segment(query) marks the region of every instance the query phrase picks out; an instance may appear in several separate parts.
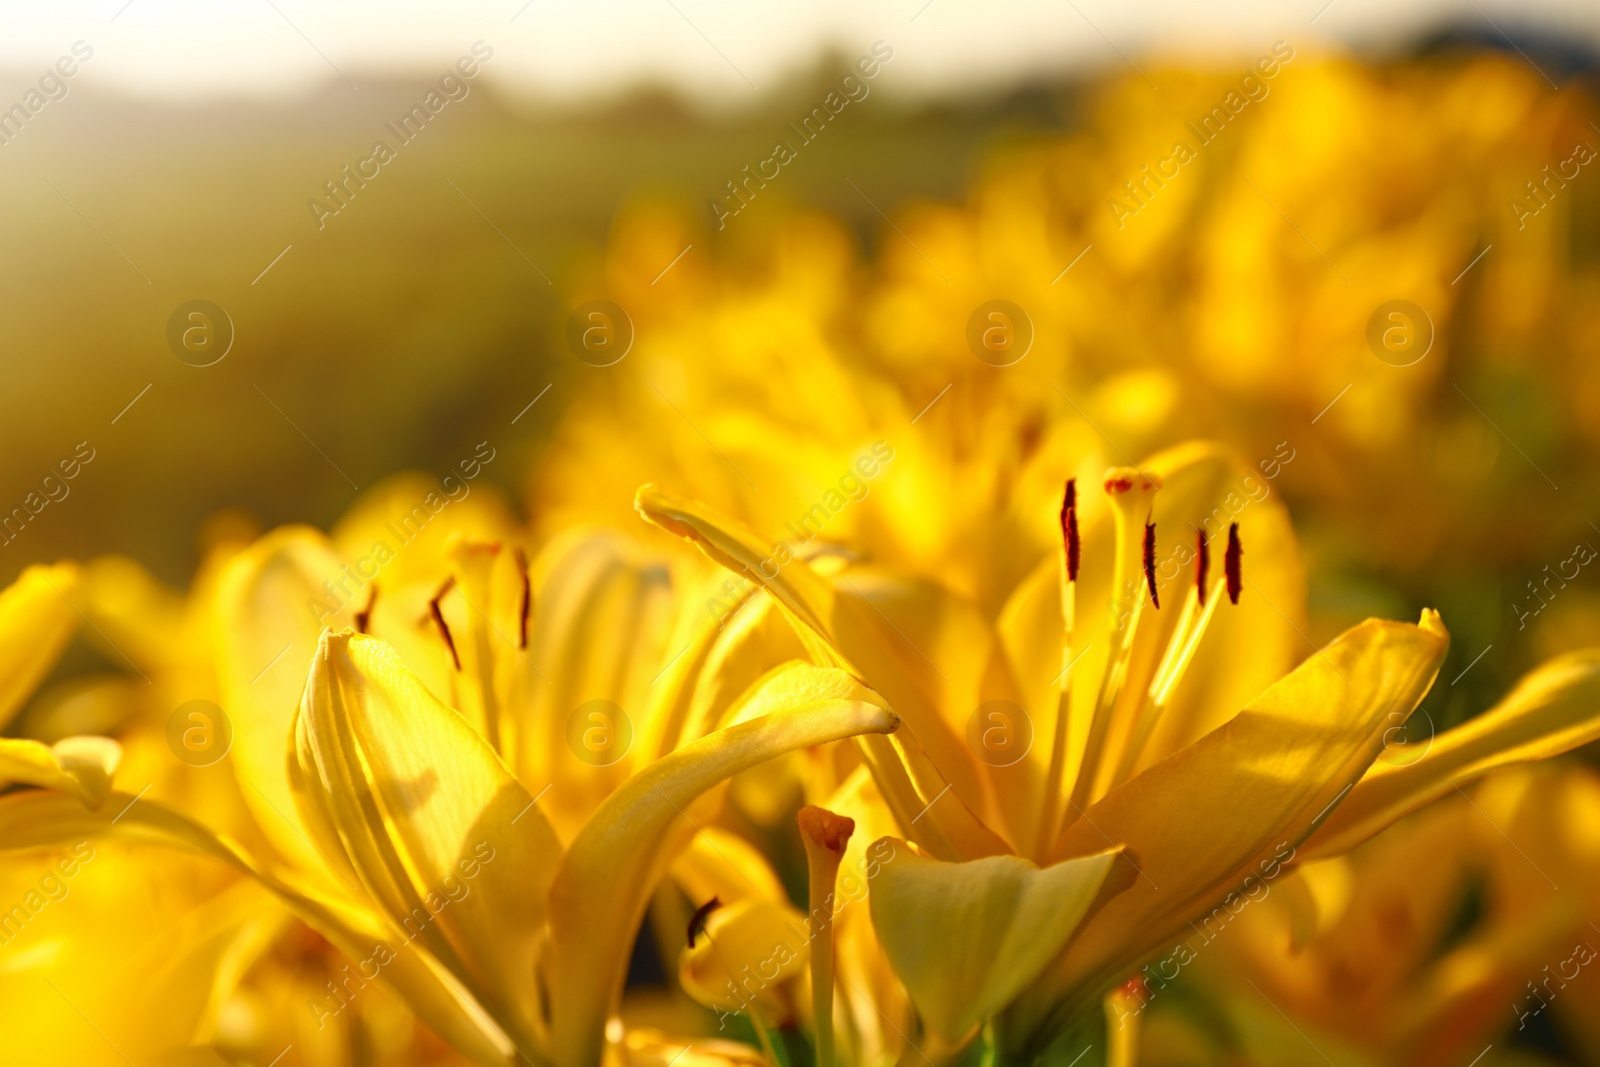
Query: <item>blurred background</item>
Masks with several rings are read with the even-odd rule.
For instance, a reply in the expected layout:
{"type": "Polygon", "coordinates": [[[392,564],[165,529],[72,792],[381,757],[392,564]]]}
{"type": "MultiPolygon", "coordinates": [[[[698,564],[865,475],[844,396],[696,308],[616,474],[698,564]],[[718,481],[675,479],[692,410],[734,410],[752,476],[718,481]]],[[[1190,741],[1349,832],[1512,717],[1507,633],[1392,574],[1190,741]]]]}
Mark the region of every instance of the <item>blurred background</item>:
{"type": "MultiPolygon", "coordinates": [[[[495,457],[481,473],[544,536],[582,520],[645,532],[631,513],[634,487],[651,479],[681,485],[771,531],[812,504],[853,449],[916,424],[977,478],[1055,447],[1121,464],[1197,436],[1230,443],[1288,505],[1308,559],[1307,648],[1369,614],[1403,619],[1437,606],[1454,635],[1449,661],[1424,709],[1439,729],[1483,710],[1538,661],[1600,640],[1600,103],[1600,12],[1586,0],[1183,4],[924,0],[760,8],[714,0],[632,0],[590,8],[520,0],[452,5],[110,2],[0,5],[0,384],[0,581],[35,561],[126,554],[182,590],[211,543],[291,521],[331,528],[363,491],[402,470],[441,478],[486,443],[495,457]],[[1018,363],[992,367],[968,343],[971,316],[995,299],[1017,309],[1033,340],[1018,363]],[[575,310],[596,299],[621,308],[634,343],[620,363],[586,358],[571,341],[575,310]]],[[[989,610],[1044,549],[1050,509],[1018,521],[1016,558],[936,575],[989,610]]],[[[56,679],[107,666],[79,642],[56,679]]],[[[1539,1029],[1521,1041],[1554,1057],[1572,1038],[1539,1029]]],[[[908,567],[948,565],[932,547],[908,567]]]]}
{"type": "MultiPolygon", "coordinates": [[[[484,476],[537,514],[545,464],[584,464],[554,428],[630,404],[643,446],[701,436],[691,395],[623,385],[572,356],[564,329],[577,302],[617,295],[619,262],[640,277],[632,312],[642,345],[674,305],[779,282],[794,220],[824,221],[831,297],[815,318],[832,360],[891,384],[913,411],[977,364],[961,339],[968,306],[1001,296],[1030,309],[1036,350],[1009,378],[1125,456],[1208,435],[1271,463],[1311,555],[1313,638],[1322,639],[1359,616],[1442,608],[1456,635],[1451,668],[1478,667],[1450,696],[1482,702],[1542,656],[1600,639],[1600,597],[1575,555],[1597,545],[1594,449],[1600,438],[1597,284],[1600,191],[1582,154],[1598,147],[1593,61],[1600,22],[1587,4],[1235,5],[1198,12],[1175,5],[1001,4],[977,13],[940,0],[866,12],[842,5],[757,14],[732,4],[627,3],[603,14],[529,5],[220,7],[137,0],[129,4],[6,5],[0,124],[6,387],[0,394],[0,508],[18,516],[0,547],[0,579],[32,561],[121,551],[182,588],[208,538],[244,524],[333,523],[362,489],[403,468],[443,474],[485,440],[497,451],[484,476]],[[222,309],[220,362],[175,358],[168,328],[195,299],[222,309]],[[1379,307],[1396,299],[1422,309],[1416,349],[1378,359],[1367,330],[1379,307]],[[833,92],[844,108],[809,142],[798,125],[833,92]],[[73,454],[94,456],[70,482],[40,482],[73,454]],[[875,44],[890,55],[868,79],[855,66],[875,44]],[[927,287],[959,291],[944,323],[927,287]],[[396,128],[433,91],[437,110],[396,128]],[[771,161],[784,137],[797,157],[771,161]],[[750,166],[781,177],[752,185],[750,166]]],[[[626,478],[605,505],[629,523],[626,478]]]]}

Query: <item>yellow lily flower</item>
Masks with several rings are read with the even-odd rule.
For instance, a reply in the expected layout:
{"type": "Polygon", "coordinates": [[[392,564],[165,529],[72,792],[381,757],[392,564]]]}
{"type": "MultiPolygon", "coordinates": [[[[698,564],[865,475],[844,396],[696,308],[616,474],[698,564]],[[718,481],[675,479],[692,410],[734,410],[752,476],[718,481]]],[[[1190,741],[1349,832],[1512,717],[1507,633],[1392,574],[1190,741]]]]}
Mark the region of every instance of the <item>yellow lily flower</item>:
{"type": "MultiPolygon", "coordinates": [[[[84,583],[81,568],[69,562],[30,567],[0,595],[0,679],[0,727],[7,725],[50,670],[65,646],[77,631],[84,617],[71,599],[84,583]]],[[[26,738],[0,738],[0,785],[19,783],[67,790],[89,806],[99,806],[109,790],[112,776],[121,759],[121,747],[109,738],[93,736],[67,736],[50,745],[26,738]]]]}
{"type": "Polygon", "coordinates": [[[906,722],[892,744],[863,740],[863,756],[905,839],[892,843],[912,858],[882,870],[872,886],[872,911],[879,939],[929,1031],[958,1044],[988,1021],[1003,1058],[1029,1060],[1099,1007],[1102,997],[1190,923],[1246,884],[1279,876],[1305,847],[1342,852],[1449,787],[1503,762],[1546,756],[1600,735],[1600,714],[1574,697],[1577,675],[1557,679],[1536,699],[1516,699],[1440,739],[1434,753],[1402,772],[1366,775],[1390,734],[1427,694],[1448,646],[1447,633],[1431,610],[1414,626],[1374,620],[1355,627],[1277,679],[1292,651],[1263,638],[1282,626],[1224,629],[1224,593],[1297,629],[1264,589],[1292,588],[1299,579],[1291,532],[1270,505],[1244,516],[1255,577],[1241,571],[1238,528],[1231,529],[1224,576],[1213,576],[1205,536],[1190,555],[1198,577],[1176,612],[1157,537],[1161,529],[1215,532],[1220,498],[1240,472],[1213,450],[1189,447],[1106,476],[1113,516],[1077,533],[1073,487],[1062,509],[1063,551],[1019,585],[992,635],[927,653],[938,632],[896,613],[890,596],[865,594],[849,568],[826,576],[734,520],[648,485],[636,502],[645,518],[693,542],[707,557],[765,591],[781,607],[812,654],[875,690],[906,722]],[[963,713],[1000,690],[1022,697],[1006,730],[1055,719],[1047,759],[1009,761],[961,740],[963,713]],[[953,705],[936,697],[941,686],[980,677],[953,705]],[[1080,620],[1072,605],[1081,598],[1111,610],[1080,620]]]}
{"type": "MultiPolygon", "coordinates": [[[[216,1022],[221,992],[271,934],[273,909],[262,892],[201,859],[172,856],[143,843],[112,844],[67,832],[48,841],[7,840],[0,871],[0,993],[8,1051],[21,1062],[63,1058],[75,1063],[164,1062],[169,1054],[209,1035],[216,1022]],[[142,922],[130,928],[129,909],[138,911],[142,922]]],[[[95,683],[86,692],[95,712],[65,702],[22,722],[26,728],[44,728],[47,740],[24,737],[0,739],[0,780],[54,789],[71,808],[113,821],[121,812],[110,800],[113,773],[150,770],[156,747],[165,748],[149,731],[124,732],[121,742],[99,735],[57,735],[106,711],[116,724],[128,716],[125,696],[95,683]]],[[[119,563],[98,561],[86,568],[67,563],[29,569],[0,596],[3,655],[9,665],[4,715],[9,720],[52,666],[73,635],[85,621],[102,641],[118,629],[119,563]]]]}
{"type": "MultiPolygon", "coordinates": [[[[1600,866],[1600,848],[1591,829],[1600,810],[1600,782],[1592,771],[1568,760],[1521,766],[1500,766],[1470,791],[1445,787],[1443,798],[1345,855],[1314,858],[1339,847],[1340,828],[1363,821],[1373,801],[1342,806],[1302,851],[1309,859],[1281,883],[1252,896],[1248,907],[1206,923],[1183,943],[1198,960],[1186,982],[1190,996],[1212,1004],[1231,1024],[1227,1042],[1261,1064],[1301,1062],[1309,1045],[1343,1062],[1439,1065],[1468,1062],[1491,1046],[1501,1050],[1536,1030],[1590,1035],[1585,1023],[1595,999],[1577,978],[1600,944],[1593,922],[1600,918],[1586,892],[1600,866]]],[[[1563,657],[1532,672],[1497,708],[1465,725],[1503,723],[1555,699],[1573,727],[1589,716],[1600,697],[1600,652],[1563,657]]],[[[1357,789],[1368,789],[1414,762],[1405,749],[1395,749],[1357,789]]],[[[1177,998],[1154,988],[1135,1009],[1155,1008],[1149,1030],[1155,1037],[1164,1006],[1177,998]]],[[[1166,1040],[1195,1041],[1169,1020],[1166,1040]]]]}
{"type": "MultiPolygon", "coordinates": [[[[605,544],[566,545],[569,566],[539,583],[556,614],[538,617],[512,551],[469,536],[446,539],[440,553],[448,577],[423,594],[401,583],[364,600],[329,595],[354,591],[341,557],[313,530],[279,530],[228,563],[217,588],[218,611],[229,624],[218,667],[238,731],[232,766],[273,848],[258,855],[156,799],[112,791],[96,811],[57,791],[26,791],[0,798],[0,839],[7,850],[48,848],[76,839],[150,842],[199,854],[255,881],[331,942],[355,967],[356,988],[381,977],[430,1028],[475,1063],[591,1063],[600,1057],[631,941],[657,873],[708,814],[700,798],[724,780],[773,756],[869,731],[892,732],[898,720],[878,704],[783,690],[785,679],[770,680],[743,701],[760,712],[663,755],[635,755],[616,770],[556,759],[536,732],[562,729],[554,714],[531,714],[525,679],[507,666],[550,643],[572,620],[608,627],[642,603],[612,595],[629,573],[644,594],[643,619],[656,619],[660,575],[626,565],[605,544]],[[418,663],[460,707],[447,706],[379,637],[323,627],[308,655],[310,675],[285,716],[280,702],[293,683],[273,679],[275,667],[320,623],[347,617],[378,630],[389,629],[419,649],[418,663]],[[557,792],[594,776],[618,782],[562,807],[583,814],[564,843],[534,794],[510,769],[531,751],[559,780],[541,783],[557,792]],[[292,758],[273,761],[240,746],[272,747],[274,731],[292,758]]],[[[594,674],[616,678],[614,657],[596,661],[594,674]]],[[[546,684],[580,682],[564,675],[546,684]]]]}

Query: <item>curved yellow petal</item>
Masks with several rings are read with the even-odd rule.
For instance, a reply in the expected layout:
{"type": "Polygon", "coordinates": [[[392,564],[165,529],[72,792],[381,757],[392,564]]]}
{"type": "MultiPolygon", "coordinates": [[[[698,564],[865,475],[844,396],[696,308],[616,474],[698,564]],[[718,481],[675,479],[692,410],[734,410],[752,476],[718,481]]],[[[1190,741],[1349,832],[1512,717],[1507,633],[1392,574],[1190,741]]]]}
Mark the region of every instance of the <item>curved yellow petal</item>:
{"type": "Polygon", "coordinates": [[[799,661],[788,661],[770,669],[733,702],[727,714],[727,723],[731,725],[757,718],[785,708],[819,703],[825,701],[854,701],[887,707],[886,701],[878,694],[869,689],[848,672],[838,668],[817,666],[799,661]]]}
{"type": "Polygon", "coordinates": [[[708,557],[739,576],[758,583],[787,610],[793,620],[840,665],[849,667],[904,717],[942,776],[973,811],[986,811],[986,799],[973,756],[940,710],[940,699],[934,688],[949,684],[894,627],[868,594],[847,584],[839,591],[803,561],[788,557],[733,520],[714,513],[711,509],[648,485],[637,490],[636,508],[647,520],[695,543],[708,557]]]}
{"type": "MultiPolygon", "coordinates": [[[[902,730],[891,739],[875,738],[863,739],[863,746],[882,750],[886,745],[892,747],[921,801],[918,814],[912,817],[914,823],[926,819],[960,859],[972,859],[1015,852],[1008,843],[984,824],[942,777],[910,730],[902,730]]],[[[881,768],[889,762],[880,755],[874,764],[881,768]]],[[[907,830],[916,831],[912,824],[907,830]]]]}
{"type": "Polygon", "coordinates": [[[1374,767],[1357,785],[1307,843],[1302,855],[1307,859],[1338,855],[1350,850],[1405,815],[1498,768],[1548,758],[1600,738],[1600,650],[1588,649],[1561,656],[1528,673],[1496,707],[1438,736],[1419,759],[1374,767]]]}
{"type": "Polygon", "coordinates": [[[785,902],[787,896],[775,872],[760,851],[743,837],[715,826],[706,826],[696,833],[672,865],[671,874],[687,896],[697,905],[716,897],[726,905],[749,896],[775,902],[785,902]]]}
{"type": "MultiPolygon", "coordinates": [[[[95,558],[84,565],[84,611],[107,642],[144,669],[202,663],[210,653],[208,634],[196,634],[197,627],[191,626],[185,597],[157,580],[144,567],[129,558],[114,555],[95,558]]],[[[111,658],[120,663],[120,658],[114,653],[111,658]]]]}
{"type": "Polygon", "coordinates": [[[1056,841],[1054,857],[1081,855],[1120,843],[1140,858],[1141,878],[1094,916],[1005,1021],[1003,1040],[1012,1048],[1031,1047],[1097,1000],[1107,987],[1182,930],[1193,917],[1244,884],[1246,877],[1272,877],[1378,755],[1396,715],[1407,716],[1430,688],[1449,645],[1436,613],[1425,612],[1420,626],[1371,619],[1344,633],[1254,700],[1230,721],[1115,789],[1091,807],[1056,841]]]}
{"type": "MultiPolygon", "coordinates": [[[[731,722],[754,716],[745,703],[775,672],[793,663],[808,664],[806,647],[783,611],[767,596],[754,596],[718,634],[692,683],[692,691],[678,744],[687,743],[731,722]]],[[[838,671],[863,693],[870,692],[847,672],[838,671]]],[[[840,697],[882,703],[881,697],[840,697]]]]}
{"type": "Polygon", "coordinates": [[[770,598],[759,595],[759,587],[737,583],[723,568],[696,558],[687,578],[675,578],[675,587],[682,587],[678,617],[665,649],[672,657],[651,688],[651,701],[641,736],[642,752],[657,755],[709,733],[721,723],[731,703],[766,673],[772,664],[805,657],[806,650],[794,628],[770,598]]]}
{"type": "Polygon", "coordinates": [[[9,723],[54,665],[64,647],[80,627],[83,617],[70,598],[77,592],[82,581],[82,570],[76,563],[66,562],[28,566],[0,595],[0,729],[9,723]]]}
{"type": "Polygon", "coordinates": [[[563,837],[569,836],[626,774],[634,757],[653,755],[640,744],[647,734],[643,718],[651,704],[652,682],[678,647],[663,653],[670,622],[671,579],[666,567],[641,555],[617,535],[579,530],[553,540],[539,553],[532,566],[533,607],[526,658],[535,674],[528,682],[512,765],[529,785],[538,789],[555,782],[547,807],[563,837]],[[570,720],[582,705],[595,700],[606,700],[627,715],[635,742],[627,755],[600,767],[581,760],[567,744],[570,720]]]}
{"type": "MultiPolygon", "coordinates": [[[[889,839],[895,847],[893,860],[881,866],[870,888],[870,912],[885,952],[925,1022],[947,1040],[956,1041],[1006,1005],[1035,980],[1068,941],[1101,897],[1122,850],[1112,849],[1041,868],[1016,856],[995,856],[953,864],[918,855],[906,842],[889,839]]],[[[1111,887],[1127,885],[1126,877],[1111,887]]]]}
{"type": "Polygon", "coordinates": [[[561,851],[553,830],[530,796],[465,717],[439,702],[407,669],[384,641],[349,632],[322,634],[294,732],[305,817],[327,852],[343,859],[390,920],[456,972],[482,1003],[524,1037],[537,1032],[537,998],[530,978],[549,885],[561,851]]]}
{"type": "Polygon", "coordinates": [[[748,897],[711,912],[693,947],[685,947],[679,956],[678,976],[684,992],[704,1006],[733,1012],[755,1005],[764,1025],[782,1024],[793,1014],[794,998],[788,985],[805,973],[810,956],[810,936],[805,925],[805,916],[787,903],[748,897]]]}
{"type": "Polygon", "coordinates": [[[683,808],[714,785],[775,756],[867,732],[891,733],[899,721],[883,708],[860,702],[831,701],[782,711],[720,730],[645,767],[610,796],[577,834],[563,859],[550,892],[550,965],[547,976],[551,996],[552,1052],[563,1067],[596,1067],[606,1020],[622,980],[633,937],[662,863],[661,844],[677,820],[688,820],[683,808]]]}
{"type": "Polygon", "coordinates": [[[307,836],[290,788],[288,758],[294,716],[323,625],[343,625],[362,604],[346,602],[335,583],[343,577],[343,561],[319,531],[294,525],[273,531],[227,562],[218,580],[214,603],[220,701],[235,731],[229,757],[240,782],[243,798],[269,840],[304,870],[317,871],[325,866],[307,836]]]}
{"type": "Polygon", "coordinates": [[[63,739],[52,745],[29,739],[0,739],[0,784],[22,783],[71,793],[89,808],[98,808],[110,791],[114,772],[121,760],[121,746],[112,738],[97,736],[76,736],[63,739]]]}
{"type": "Polygon", "coordinates": [[[464,623],[452,636],[460,667],[452,673],[454,704],[483,735],[494,750],[503,755],[513,751],[511,737],[520,724],[510,710],[519,660],[526,664],[521,615],[525,605],[524,575],[511,546],[455,535],[448,539],[446,554],[456,585],[451,593],[465,602],[464,623]]]}
{"type": "Polygon", "coordinates": [[[297,885],[268,871],[229,840],[156,801],[114,792],[99,811],[90,811],[66,794],[44,791],[28,791],[0,798],[0,850],[28,849],[106,837],[152,843],[204,855],[250,875],[352,960],[371,958],[380,945],[387,960],[380,974],[437,1034],[478,1064],[509,1064],[519,1049],[457,979],[420,946],[408,943],[371,911],[297,885]]]}

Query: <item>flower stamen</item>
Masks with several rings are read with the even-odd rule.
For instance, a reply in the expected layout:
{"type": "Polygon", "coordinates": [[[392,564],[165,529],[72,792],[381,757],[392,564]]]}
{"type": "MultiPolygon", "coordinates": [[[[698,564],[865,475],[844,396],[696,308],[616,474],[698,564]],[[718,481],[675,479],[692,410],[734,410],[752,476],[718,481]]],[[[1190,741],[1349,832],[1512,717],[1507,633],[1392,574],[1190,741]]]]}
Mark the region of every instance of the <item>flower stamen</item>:
{"type": "Polygon", "coordinates": [[[706,932],[705,925],[710,915],[722,906],[720,899],[714,895],[710,900],[696,909],[687,924],[686,933],[687,944],[690,949],[694,948],[699,935],[706,932]]]}
{"type": "Polygon", "coordinates": [[[1155,524],[1147,520],[1144,529],[1143,558],[1143,566],[1147,587],[1153,606],[1159,610],[1160,606],[1158,589],[1155,572],[1156,532],[1155,524]]]}
{"type": "Polygon", "coordinates": [[[1227,580],[1227,590],[1231,603],[1237,605],[1242,588],[1242,548],[1238,532],[1238,522],[1230,524],[1228,544],[1225,556],[1225,572],[1227,580]]]}
{"type": "Polygon", "coordinates": [[[1119,761],[1111,784],[1118,784],[1131,776],[1155,727],[1172,698],[1177,687],[1196,655],[1225,588],[1232,590],[1238,562],[1242,555],[1241,543],[1237,532],[1237,523],[1230,528],[1228,559],[1233,562],[1234,570],[1230,576],[1212,582],[1208,595],[1206,584],[1209,568],[1206,533],[1201,529],[1197,539],[1198,555],[1195,584],[1186,600],[1180,619],[1169,640],[1159,666],[1151,680],[1137,720],[1119,761]]]}
{"type": "Polygon", "coordinates": [[[454,587],[456,579],[453,575],[446,579],[429,603],[430,615],[449,651],[456,671],[460,672],[463,667],[449,627],[442,613],[440,602],[454,587]]]}
{"type": "Polygon", "coordinates": [[[375,582],[369,585],[367,599],[364,607],[357,612],[354,618],[356,630],[362,634],[368,634],[370,630],[370,621],[377,597],[378,589],[375,582]]]}
{"type": "Polygon", "coordinates": [[[1076,503],[1076,479],[1067,479],[1060,516],[1065,558],[1066,573],[1068,582],[1076,582],[1080,565],[1081,543],[1076,503]]]}
{"type": "Polygon", "coordinates": [[[531,582],[527,557],[520,546],[515,549],[514,555],[521,581],[521,595],[519,611],[519,625],[518,650],[526,650],[528,644],[529,626],[532,599],[531,582]]]}
{"type": "Polygon", "coordinates": [[[1045,788],[1042,793],[1036,834],[1035,855],[1042,860],[1053,842],[1057,817],[1056,806],[1063,776],[1070,725],[1071,681],[1076,611],[1076,588],[1081,552],[1076,495],[1076,479],[1068,479],[1065,484],[1060,516],[1062,535],[1062,550],[1060,556],[1060,601],[1063,620],[1063,636],[1061,644],[1061,674],[1058,680],[1057,707],[1045,788]]]}

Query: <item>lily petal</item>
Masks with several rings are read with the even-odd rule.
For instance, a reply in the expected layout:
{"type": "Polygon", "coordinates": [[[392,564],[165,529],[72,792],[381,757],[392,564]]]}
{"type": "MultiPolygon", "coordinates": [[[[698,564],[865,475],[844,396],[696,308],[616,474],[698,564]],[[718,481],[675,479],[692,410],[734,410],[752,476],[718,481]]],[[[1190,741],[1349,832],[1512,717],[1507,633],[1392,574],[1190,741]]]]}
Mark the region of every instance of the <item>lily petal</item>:
{"type": "Polygon", "coordinates": [[[752,531],[700,504],[686,500],[647,484],[636,494],[636,508],[649,521],[695,543],[709,558],[740,576],[759,582],[787,611],[803,634],[835,663],[849,668],[885,697],[898,714],[903,715],[943,777],[972,810],[982,812],[988,807],[975,760],[944,716],[930,687],[943,685],[914,650],[905,651],[906,641],[867,595],[847,586],[840,592],[802,560],[792,559],[777,568],[776,577],[766,578],[764,571],[779,555],[752,531]]]}
{"type": "Polygon", "coordinates": [[[692,999],[710,1008],[737,1012],[753,999],[767,1025],[786,1023],[792,1014],[795,1000],[788,985],[806,973],[811,944],[804,916],[785,901],[774,901],[748,896],[712,913],[695,945],[680,952],[678,970],[680,986],[692,999]],[[739,982],[748,973],[759,973],[764,984],[758,989],[748,989],[739,982]]]}
{"type": "Polygon", "coordinates": [[[1589,649],[1560,656],[1529,673],[1496,707],[1436,737],[1428,751],[1415,761],[1376,767],[1359,782],[1335,812],[1309,840],[1303,854],[1307,860],[1345,853],[1407,814],[1496,769],[1546,759],[1600,738],[1600,650],[1589,649]]]}
{"type": "Polygon", "coordinates": [[[1436,613],[1426,611],[1419,626],[1370,619],[1346,632],[1255,699],[1227,723],[1146,770],[1093,805],[1058,839],[1052,855],[1066,857],[1103,849],[1109,843],[1124,843],[1142,862],[1140,879],[1089,922],[1006,1019],[1002,1039],[1012,1048],[1033,1047],[1097,1000],[1104,989],[1168,942],[1196,915],[1262,872],[1262,863],[1284,863],[1378,755],[1394,714],[1408,715],[1432,685],[1449,643],[1436,613]]]}
{"type": "Polygon", "coordinates": [[[622,981],[632,941],[663,860],[660,844],[691,801],[717,784],[774,756],[868,732],[889,733],[899,724],[895,716],[882,708],[862,702],[831,701],[781,711],[713,733],[645,767],[606,799],[574,839],[561,863],[550,893],[550,967],[547,977],[551,994],[552,1048],[564,1067],[594,1067],[599,1062],[606,1019],[622,981]]]}
{"type": "Polygon", "coordinates": [[[888,707],[883,698],[862,684],[846,670],[829,667],[820,667],[800,661],[789,661],[769,670],[734,701],[728,712],[727,723],[731,725],[762,717],[785,708],[814,704],[826,701],[852,701],[888,707]]]}
{"type": "Polygon", "coordinates": [[[392,959],[382,968],[381,980],[388,982],[438,1035],[478,1064],[508,1064],[519,1050],[463,986],[423,948],[407,941],[368,910],[299,886],[267,871],[234,843],[156,801],[114,792],[99,811],[89,811],[71,796],[49,791],[27,791],[0,798],[0,849],[11,850],[71,844],[91,837],[149,842],[204,855],[252,876],[352,960],[369,958],[380,945],[392,959]]]}
{"type": "Polygon", "coordinates": [[[123,556],[102,556],[87,563],[84,568],[84,610],[111,645],[143,669],[201,662],[210,654],[208,634],[193,632],[198,628],[190,626],[185,598],[163,584],[137,563],[123,556]]]}
{"type": "Polygon", "coordinates": [[[537,1004],[530,978],[549,885],[561,850],[555,834],[527,791],[510,774],[484,739],[464,717],[438,701],[404,666],[387,643],[349,632],[322,634],[294,732],[303,812],[326,852],[341,856],[389,918],[457,973],[481,1002],[529,1036],[536,1032],[537,1004]]]}
{"type": "Polygon", "coordinates": [[[672,652],[662,653],[670,623],[670,574],[659,562],[643,557],[621,537],[579,530],[552,540],[533,562],[531,581],[534,591],[526,658],[540,673],[528,686],[524,722],[517,732],[518,748],[512,763],[524,782],[554,784],[548,810],[563,838],[569,837],[609,792],[626,776],[631,758],[601,768],[578,761],[566,746],[569,717],[585,702],[604,699],[615,704],[630,717],[636,732],[650,703],[651,684],[672,652]]]}
{"type": "Polygon", "coordinates": [[[0,739],[0,784],[21,783],[69,792],[90,809],[99,808],[111,788],[113,774],[121,760],[122,749],[116,740],[99,736],[76,736],[66,738],[51,745],[28,739],[0,739]]]}
{"type": "Polygon", "coordinates": [[[947,863],[917,854],[906,842],[890,838],[896,858],[880,868],[870,890],[870,912],[884,950],[926,1023],[948,1040],[957,1040],[1010,1002],[1036,978],[1065,945],[1096,903],[1120,853],[1119,848],[1041,868],[1020,857],[1001,855],[960,863],[947,863]]]}
{"type": "Polygon", "coordinates": [[[7,725],[51,669],[63,648],[76,632],[83,618],[69,598],[80,586],[83,572],[77,564],[65,562],[52,565],[30,565],[0,596],[0,727],[7,725]]]}
{"type": "Polygon", "coordinates": [[[295,807],[284,750],[322,625],[342,623],[354,609],[329,599],[330,584],[341,577],[342,561],[319,532],[308,527],[285,527],[268,534],[226,564],[218,582],[215,606],[219,681],[222,705],[232,721],[234,740],[229,753],[244,798],[269,840],[307,872],[324,869],[324,862],[311,845],[295,807]]]}
{"type": "Polygon", "coordinates": [[[672,866],[672,876],[692,902],[703,902],[715,897],[724,903],[730,904],[747,896],[778,903],[786,902],[787,896],[776,874],[759,850],[742,837],[718,827],[708,826],[697,832],[672,866]]]}

